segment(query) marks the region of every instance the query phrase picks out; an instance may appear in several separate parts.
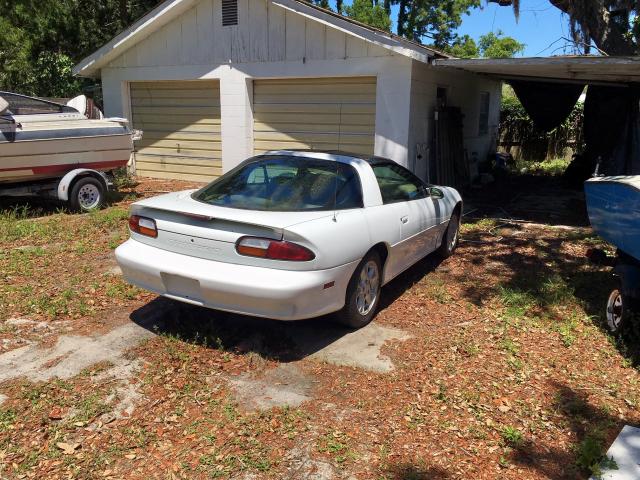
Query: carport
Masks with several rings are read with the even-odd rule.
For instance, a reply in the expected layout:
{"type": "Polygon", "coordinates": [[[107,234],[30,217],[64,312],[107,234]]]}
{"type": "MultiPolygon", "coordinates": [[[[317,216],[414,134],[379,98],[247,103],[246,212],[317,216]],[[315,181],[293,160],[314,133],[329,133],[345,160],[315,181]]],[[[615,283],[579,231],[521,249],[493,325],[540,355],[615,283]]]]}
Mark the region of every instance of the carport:
{"type": "Polygon", "coordinates": [[[501,59],[434,59],[433,64],[438,67],[462,70],[508,82],[537,126],[546,131],[554,129],[566,119],[585,87],[588,87],[584,110],[584,135],[586,148],[571,172],[573,176],[587,178],[596,170],[607,175],[640,174],[640,115],[639,111],[640,89],[640,57],[579,56],[540,57],[501,59]]]}
{"type": "Polygon", "coordinates": [[[439,67],[450,67],[507,81],[514,80],[521,80],[545,82],[572,83],[595,85],[610,85],[627,86],[632,83],[640,82],[640,57],[570,56],[557,56],[555,57],[539,57],[496,59],[434,59],[433,64],[439,67]]]}

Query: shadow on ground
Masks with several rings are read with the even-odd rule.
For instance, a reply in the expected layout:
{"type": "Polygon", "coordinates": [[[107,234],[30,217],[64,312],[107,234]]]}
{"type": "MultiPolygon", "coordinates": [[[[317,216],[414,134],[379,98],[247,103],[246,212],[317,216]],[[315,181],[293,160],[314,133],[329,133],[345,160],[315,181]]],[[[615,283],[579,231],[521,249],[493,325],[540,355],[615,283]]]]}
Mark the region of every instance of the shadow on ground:
{"type": "Polygon", "coordinates": [[[451,478],[447,471],[441,468],[432,466],[426,467],[422,467],[410,464],[399,464],[397,465],[392,465],[386,472],[388,476],[384,477],[394,480],[445,480],[451,478]]]}
{"type": "Polygon", "coordinates": [[[623,419],[614,416],[605,408],[598,407],[590,403],[587,391],[577,391],[566,385],[554,382],[553,387],[556,391],[555,402],[556,411],[562,415],[567,431],[571,432],[570,440],[576,449],[562,450],[555,444],[547,445],[538,444],[534,441],[526,440],[513,448],[510,459],[513,463],[536,471],[546,478],[564,478],[569,479],[586,478],[591,474],[591,470],[598,465],[612,442],[626,423],[623,419]]]}
{"type": "MultiPolygon", "coordinates": [[[[339,325],[336,313],[314,319],[289,322],[233,314],[185,304],[162,297],[158,297],[131,314],[131,321],[157,334],[175,337],[187,342],[205,345],[210,348],[216,348],[243,353],[254,352],[265,358],[283,362],[297,361],[332,347],[331,356],[340,356],[344,365],[369,362],[372,370],[384,371],[392,366],[386,359],[377,360],[380,346],[387,340],[402,340],[407,338],[406,333],[373,323],[357,331],[339,325]]],[[[434,271],[442,260],[433,254],[412,267],[382,290],[380,309],[384,309],[397,300],[403,293],[426,275],[434,271]]]]}
{"type": "Polygon", "coordinates": [[[556,225],[589,226],[583,190],[568,188],[561,178],[548,176],[518,175],[511,175],[498,179],[492,184],[465,191],[463,196],[467,207],[465,210],[472,211],[474,216],[479,217],[487,216],[492,217],[518,219],[532,222],[556,225]]]}

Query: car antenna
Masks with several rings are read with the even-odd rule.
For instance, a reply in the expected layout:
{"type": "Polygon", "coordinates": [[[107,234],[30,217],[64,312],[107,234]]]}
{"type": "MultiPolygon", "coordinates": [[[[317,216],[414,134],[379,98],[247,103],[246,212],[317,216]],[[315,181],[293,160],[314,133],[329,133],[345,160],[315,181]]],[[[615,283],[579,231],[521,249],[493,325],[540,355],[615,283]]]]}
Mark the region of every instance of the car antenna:
{"type": "Polygon", "coordinates": [[[335,168],[334,187],[334,208],[333,221],[337,223],[337,197],[338,175],[338,161],[334,160],[335,164],[335,168]]]}

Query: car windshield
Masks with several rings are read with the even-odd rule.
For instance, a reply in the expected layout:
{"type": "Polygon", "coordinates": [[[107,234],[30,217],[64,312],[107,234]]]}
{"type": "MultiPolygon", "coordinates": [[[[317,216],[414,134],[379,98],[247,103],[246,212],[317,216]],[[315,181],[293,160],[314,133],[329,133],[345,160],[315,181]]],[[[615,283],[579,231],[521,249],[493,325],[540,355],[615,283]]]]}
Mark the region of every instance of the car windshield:
{"type": "Polygon", "coordinates": [[[356,171],[352,166],[334,161],[321,160],[305,157],[279,156],[254,157],[193,194],[193,199],[210,204],[233,208],[266,211],[311,211],[358,208],[362,206],[362,195],[360,183],[356,171]]]}
{"type": "Polygon", "coordinates": [[[7,114],[20,115],[52,114],[72,112],[77,113],[77,111],[71,107],[26,96],[4,92],[0,92],[0,97],[4,99],[8,104],[8,109],[7,114]]]}

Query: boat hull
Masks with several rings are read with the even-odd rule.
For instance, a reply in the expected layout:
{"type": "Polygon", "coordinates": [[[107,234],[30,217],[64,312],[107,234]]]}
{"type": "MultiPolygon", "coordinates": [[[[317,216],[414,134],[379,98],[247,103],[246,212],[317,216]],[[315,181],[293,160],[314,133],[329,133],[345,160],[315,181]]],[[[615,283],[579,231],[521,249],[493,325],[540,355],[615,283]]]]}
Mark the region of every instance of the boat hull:
{"type": "Polygon", "coordinates": [[[104,120],[88,120],[82,116],[74,118],[73,113],[70,119],[68,115],[59,115],[65,118],[53,118],[49,114],[46,119],[35,116],[15,116],[15,123],[5,123],[0,126],[0,184],[27,182],[59,177],[76,168],[89,168],[101,171],[107,171],[127,165],[132,149],[132,139],[131,132],[126,126],[114,121],[104,120]]]}
{"type": "Polygon", "coordinates": [[[588,214],[592,227],[597,234],[623,252],[640,261],[640,176],[617,176],[615,177],[601,177],[593,178],[585,182],[585,191],[588,214]]]}

